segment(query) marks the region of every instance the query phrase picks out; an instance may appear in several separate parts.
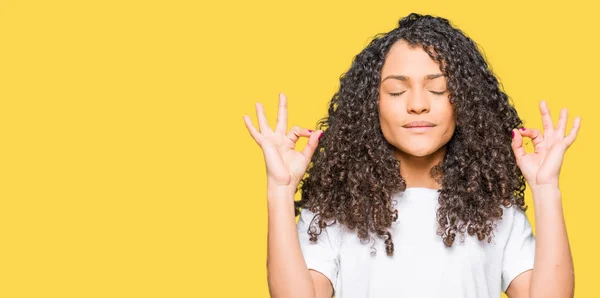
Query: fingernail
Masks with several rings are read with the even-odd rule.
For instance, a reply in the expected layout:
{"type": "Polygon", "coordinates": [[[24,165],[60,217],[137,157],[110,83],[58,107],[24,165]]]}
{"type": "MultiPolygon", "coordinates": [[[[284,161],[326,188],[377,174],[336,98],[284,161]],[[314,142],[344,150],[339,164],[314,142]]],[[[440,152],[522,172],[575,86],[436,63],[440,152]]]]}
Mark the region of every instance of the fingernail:
{"type": "Polygon", "coordinates": [[[320,136],[319,135],[319,140],[322,138],[324,133],[322,132],[320,136]]]}
{"type": "Polygon", "coordinates": [[[520,128],[520,130],[525,131],[527,129],[525,128],[520,128]]]}
{"type": "Polygon", "coordinates": [[[514,131],[511,131],[511,137],[514,138],[514,131]]]}
{"type": "Polygon", "coordinates": [[[308,130],[310,134],[311,132],[312,134],[313,130],[308,130]]]}

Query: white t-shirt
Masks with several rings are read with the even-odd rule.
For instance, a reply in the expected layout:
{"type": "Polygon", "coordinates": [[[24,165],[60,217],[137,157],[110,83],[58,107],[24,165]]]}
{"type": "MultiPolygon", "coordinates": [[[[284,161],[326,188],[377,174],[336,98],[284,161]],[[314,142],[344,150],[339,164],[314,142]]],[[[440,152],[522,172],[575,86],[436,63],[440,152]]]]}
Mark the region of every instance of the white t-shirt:
{"type": "Polygon", "coordinates": [[[458,234],[452,247],[446,247],[437,233],[436,211],[438,206],[438,189],[411,187],[393,196],[398,212],[398,220],[392,224],[391,231],[395,248],[393,257],[386,256],[384,241],[376,235],[370,243],[361,243],[356,234],[345,229],[337,223],[324,229],[318,237],[317,243],[310,243],[307,231],[314,214],[306,209],[301,210],[300,218],[297,226],[302,252],[308,268],[318,271],[328,277],[333,284],[335,298],[373,297],[377,298],[394,297],[436,297],[485,298],[500,297],[514,278],[523,272],[533,268],[535,248],[535,241],[530,224],[525,214],[517,207],[503,208],[502,220],[497,221],[492,242],[480,241],[466,233],[463,244],[458,234]],[[376,250],[376,255],[371,255],[372,245],[376,250]]]}

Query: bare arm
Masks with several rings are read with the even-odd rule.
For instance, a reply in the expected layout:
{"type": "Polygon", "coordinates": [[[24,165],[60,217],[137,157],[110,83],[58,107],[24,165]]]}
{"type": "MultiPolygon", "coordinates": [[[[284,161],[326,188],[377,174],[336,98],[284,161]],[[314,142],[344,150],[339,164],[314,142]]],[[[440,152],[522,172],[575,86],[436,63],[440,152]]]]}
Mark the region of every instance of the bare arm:
{"type": "Polygon", "coordinates": [[[269,290],[272,297],[299,297],[303,298],[324,297],[331,297],[333,289],[328,279],[321,273],[308,269],[301,250],[294,213],[294,194],[306,170],[323,131],[314,131],[294,126],[286,135],[287,125],[287,101],[284,95],[280,94],[278,118],[275,130],[270,129],[261,104],[256,105],[257,115],[260,131],[254,127],[249,117],[244,116],[244,120],[250,134],[263,151],[267,173],[268,238],[267,253],[267,266],[269,290]],[[302,137],[308,137],[308,143],[302,152],[294,151],[295,144],[302,137]]]}
{"type": "Polygon", "coordinates": [[[272,297],[332,297],[333,291],[330,281],[322,274],[316,271],[308,270],[301,251],[295,220],[293,205],[293,195],[289,194],[286,190],[270,190],[268,197],[268,248],[267,265],[269,288],[272,297]]]}
{"type": "Polygon", "coordinates": [[[513,281],[507,290],[507,294],[512,298],[519,297],[574,297],[574,270],[563,213],[561,193],[559,187],[559,177],[565,153],[575,140],[580,126],[581,117],[576,117],[569,134],[565,137],[568,114],[567,109],[561,109],[557,126],[553,123],[549,110],[545,101],[540,101],[540,110],[544,129],[543,133],[536,129],[525,128],[520,130],[514,129],[512,146],[517,163],[532,191],[535,209],[536,227],[536,245],[534,266],[533,270],[522,274],[513,281]],[[534,146],[534,153],[527,153],[522,145],[524,137],[530,138],[534,146]]]}
{"type": "Polygon", "coordinates": [[[553,186],[543,186],[532,190],[534,198],[536,225],[536,246],[534,267],[532,271],[525,272],[517,277],[511,284],[507,291],[507,295],[512,298],[537,297],[574,297],[574,269],[563,214],[560,189],[553,186]]]}
{"type": "Polygon", "coordinates": [[[537,243],[536,250],[535,263],[531,279],[531,297],[573,297],[574,293],[574,269],[562,207],[561,194],[558,188],[552,187],[538,187],[538,190],[533,190],[536,222],[536,239],[537,243]]]}

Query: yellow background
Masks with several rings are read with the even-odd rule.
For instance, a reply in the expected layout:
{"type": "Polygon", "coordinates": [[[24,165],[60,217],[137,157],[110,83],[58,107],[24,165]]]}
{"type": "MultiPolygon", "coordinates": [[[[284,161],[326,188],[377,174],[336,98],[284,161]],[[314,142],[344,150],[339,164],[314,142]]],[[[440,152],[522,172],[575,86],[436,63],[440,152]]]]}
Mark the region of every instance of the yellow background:
{"type": "MultiPolygon", "coordinates": [[[[0,297],[268,297],[265,268],[267,220],[263,155],[244,127],[242,116],[248,113],[256,123],[254,102],[263,102],[273,126],[279,91],[288,94],[291,124],[313,128],[317,120],[325,115],[328,102],[338,86],[338,77],[348,69],[352,59],[376,34],[394,29],[399,18],[413,11],[447,17],[481,45],[490,64],[528,126],[541,128],[537,101],[547,99],[555,120],[561,107],[570,108],[569,128],[575,115],[583,117],[579,138],[567,153],[561,177],[565,214],[576,268],[576,297],[598,297],[597,271],[600,266],[597,247],[599,197],[597,191],[599,111],[598,7],[579,0],[550,5],[547,1],[502,3],[409,1],[303,1],[221,2],[179,1],[0,1],[0,297]]],[[[529,191],[526,203],[533,207],[529,191]]],[[[534,222],[532,207],[527,213],[534,222]]]]}

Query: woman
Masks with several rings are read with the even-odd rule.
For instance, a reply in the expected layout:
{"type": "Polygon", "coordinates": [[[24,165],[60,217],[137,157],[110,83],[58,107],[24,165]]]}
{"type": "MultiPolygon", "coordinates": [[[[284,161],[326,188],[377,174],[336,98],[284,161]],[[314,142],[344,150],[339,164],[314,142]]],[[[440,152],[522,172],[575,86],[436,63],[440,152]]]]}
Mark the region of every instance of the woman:
{"type": "Polygon", "coordinates": [[[526,128],[473,41],[443,18],[413,13],[400,20],[397,28],[378,36],[354,59],[351,67],[340,80],[340,87],[331,100],[327,117],[321,120],[317,132],[295,126],[287,133],[286,96],[280,95],[278,119],[274,130],[269,129],[262,105],[256,105],[260,133],[246,115],[244,120],[251,135],[263,150],[267,169],[268,203],[268,280],[272,297],[414,297],[499,297],[502,290],[510,297],[572,297],[574,284],[573,267],[563,216],[558,178],[565,150],[575,141],[580,121],[578,116],[566,138],[567,110],[563,108],[556,128],[544,100],[539,104],[545,131],[526,128]],[[535,239],[525,213],[524,194],[526,181],[532,190],[537,226],[535,239]],[[525,153],[522,138],[531,138],[536,152],[525,153]],[[308,137],[307,145],[301,153],[293,149],[300,137],[308,137]],[[297,203],[292,199],[299,186],[302,190],[302,199],[297,203]],[[297,226],[294,217],[299,214],[297,226]]]}

